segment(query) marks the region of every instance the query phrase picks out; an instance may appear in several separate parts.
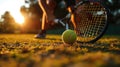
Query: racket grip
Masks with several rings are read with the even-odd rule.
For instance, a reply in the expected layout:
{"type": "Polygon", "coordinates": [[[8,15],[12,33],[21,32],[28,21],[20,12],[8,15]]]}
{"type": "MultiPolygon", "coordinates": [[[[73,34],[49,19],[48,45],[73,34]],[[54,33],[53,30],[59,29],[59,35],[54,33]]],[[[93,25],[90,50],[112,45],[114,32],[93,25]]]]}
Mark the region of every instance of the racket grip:
{"type": "Polygon", "coordinates": [[[65,26],[65,23],[60,20],[58,22],[64,26],[65,26]]]}
{"type": "Polygon", "coordinates": [[[63,25],[64,27],[65,25],[66,24],[59,19],[54,19],[55,24],[56,23],[59,23],[63,25]]]}

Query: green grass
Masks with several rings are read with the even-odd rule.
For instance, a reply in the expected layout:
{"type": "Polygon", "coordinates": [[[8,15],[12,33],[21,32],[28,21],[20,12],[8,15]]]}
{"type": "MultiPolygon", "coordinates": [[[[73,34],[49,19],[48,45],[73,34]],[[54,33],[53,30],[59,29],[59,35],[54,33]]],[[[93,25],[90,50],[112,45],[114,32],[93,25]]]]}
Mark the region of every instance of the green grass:
{"type": "Polygon", "coordinates": [[[64,46],[66,45],[62,42],[61,37],[60,35],[47,35],[46,39],[35,39],[34,36],[36,34],[0,34],[0,67],[120,67],[120,36],[105,36],[96,42],[97,43],[91,44],[86,44],[74,43],[73,45],[69,46],[64,46]]]}

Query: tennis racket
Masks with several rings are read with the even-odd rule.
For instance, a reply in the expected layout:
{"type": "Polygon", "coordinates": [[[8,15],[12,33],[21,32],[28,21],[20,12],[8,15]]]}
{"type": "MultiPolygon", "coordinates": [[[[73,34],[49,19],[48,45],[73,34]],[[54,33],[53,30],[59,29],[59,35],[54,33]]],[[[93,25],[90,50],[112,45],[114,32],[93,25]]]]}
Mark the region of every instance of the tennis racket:
{"type": "Polygon", "coordinates": [[[81,2],[83,1],[77,3],[79,4],[76,4],[75,9],[74,19],[76,26],[76,28],[74,29],[78,36],[77,41],[81,43],[92,43],[96,41],[102,37],[105,32],[108,25],[107,20],[107,11],[105,7],[99,2],[95,2],[85,1],[81,2]]]}

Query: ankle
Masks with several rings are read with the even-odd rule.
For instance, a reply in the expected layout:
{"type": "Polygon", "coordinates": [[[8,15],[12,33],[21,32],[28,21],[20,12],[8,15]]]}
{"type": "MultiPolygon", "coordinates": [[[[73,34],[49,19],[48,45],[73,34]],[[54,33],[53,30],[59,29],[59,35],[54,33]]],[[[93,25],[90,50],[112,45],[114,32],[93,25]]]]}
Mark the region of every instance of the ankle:
{"type": "Polygon", "coordinates": [[[39,33],[40,34],[46,33],[46,30],[40,30],[39,33]]]}
{"type": "Polygon", "coordinates": [[[41,32],[46,33],[46,30],[41,30],[41,32]]]}

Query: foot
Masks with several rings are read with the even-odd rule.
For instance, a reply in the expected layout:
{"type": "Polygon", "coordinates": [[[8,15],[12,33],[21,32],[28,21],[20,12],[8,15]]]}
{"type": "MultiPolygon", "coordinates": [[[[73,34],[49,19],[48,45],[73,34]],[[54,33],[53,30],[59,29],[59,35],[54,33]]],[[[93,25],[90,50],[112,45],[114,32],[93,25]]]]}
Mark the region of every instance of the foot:
{"type": "Polygon", "coordinates": [[[45,30],[41,30],[35,37],[36,38],[45,38],[46,36],[46,31],[45,30]]]}

